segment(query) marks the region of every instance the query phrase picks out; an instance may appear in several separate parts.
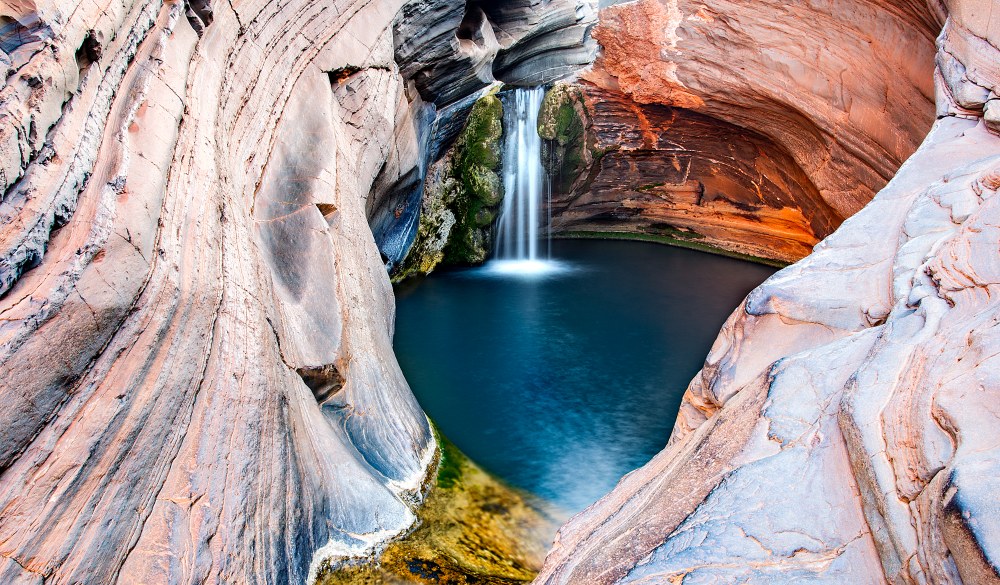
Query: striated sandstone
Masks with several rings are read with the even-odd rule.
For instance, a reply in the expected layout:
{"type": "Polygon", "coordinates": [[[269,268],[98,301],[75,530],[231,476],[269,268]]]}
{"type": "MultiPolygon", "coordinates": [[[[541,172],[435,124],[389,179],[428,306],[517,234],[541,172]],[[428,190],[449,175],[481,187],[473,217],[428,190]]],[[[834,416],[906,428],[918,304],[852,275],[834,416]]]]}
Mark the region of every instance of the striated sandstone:
{"type": "Polygon", "coordinates": [[[2,40],[8,72],[0,108],[4,193],[0,234],[0,397],[0,583],[302,583],[323,558],[364,553],[412,525],[411,503],[435,446],[428,425],[397,367],[391,348],[393,306],[390,286],[366,220],[366,200],[378,174],[393,182],[417,166],[414,123],[393,57],[391,22],[400,5],[380,1],[191,3],[127,0],[65,9],[63,2],[25,2],[0,6],[6,31],[11,18],[28,32],[2,40]]]}
{"type": "Polygon", "coordinates": [[[602,57],[587,78],[602,87],[620,90],[642,105],[655,103],[687,108],[763,134],[784,147],[817,187],[823,200],[843,217],[850,216],[868,202],[919,144],[933,121],[935,37],[944,19],[922,1],[888,0],[881,2],[862,0],[810,3],[763,1],[751,7],[738,1],[637,0],[604,8],[593,34],[603,48],[602,57]]]}
{"type": "Polygon", "coordinates": [[[555,92],[571,91],[578,97],[540,117],[540,125],[575,125],[579,128],[542,130],[554,152],[549,158],[553,187],[551,230],[555,233],[586,231],[641,232],[666,235],[752,256],[791,262],[806,256],[820,239],[831,233],[844,219],[822,199],[814,185],[783,147],[762,135],[687,109],[636,103],[621,93],[584,84],[556,86],[555,92]]]}
{"type": "Polygon", "coordinates": [[[997,490],[995,404],[999,387],[995,379],[997,243],[1000,238],[1000,140],[985,119],[986,103],[968,97],[993,93],[989,71],[1000,71],[999,16],[988,2],[948,2],[950,15],[939,43],[937,82],[939,121],[889,184],[804,260],[780,272],[750,294],[725,325],[702,370],[689,386],[669,446],[647,465],[625,477],[617,488],[562,529],[537,583],[788,583],[998,583],[1000,576],[996,536],[1000,514],[992,496],[997,490]]]}
{"type": "Polygon", "coordinates": [[[513,2],[482,0],[459,2],[451,0],[408,0],[395,20],[395,56],[403,76],[413,81],[422,99],[441,107],[447,106],[497,81],[518,85],[539,85],[563,77],[592,62],[597,48],[589,32],[597,20],[597,2],[593,0],[520,0],[513,2]]]}
{"type": "MultiPolygon", "coordinates": [[[[298,583],[310,580],[322,561],[370,554],[411,526],[435,440],[391,353],[392,294],[383,262],[412,242],[427,161],[436,161],[460,130],[469,95],[496,80],[525,84],[551,80],[591,59],[592,2],[488,2],[115,0],[72,6],[50,0],[22,0],[0,4],[0,218],[0,583],[298,583]]],[[[757,289],[727,323],[701,374],[691,383],[668,449],[563,529],[538,582],[664,582],[997,583],[998,578],[994,375],[998,226],[1000,17],[990,0],[807,3],[638,0],[606,8],[594,34],[605,50],[585,89],[614,112],[592,127],[598,141],[630,144],[617,154],[598,151],[616,173],[645,156],[696,152],[703,186],[716,185],[734,207],[763,204],[753,221],[726,206],[716,236],[761,223],[772,247],[807,245],[869,201],[928,131],[935,96],[940,121],[881,194],[806,258],[757,289]],[[704,136],[730,141],[735,153],[721,158],[704,136]],[[783,214],[782,197],[793,197],[800,215],[783,214]],[[678,148],[659,141],[669,131],[685,139],[678,148]],[[741,153],[757,151],[752,171],[741,153]],[[629,131],[626,116],[647,120],[629,131]]],[[[681,197],[685,183],[657,158],[649,191],[623,190],[599,172],[598,216],[633,200],[660,214],[644,197],[681,197]]]]}
{"type": "Polygon", "coordinates": [[[44,0],[0,3],[0,193],[0,469],[0,583],[302,583],[326,560],[368,555],[411,527],[436,442],[392,354],[393,298],[385,267],[402,257],[415,232],[427,160],[437,160],[461,129],[468,96],[497,79],[527,83],[552,79],[592,59],[595,46],[588,33],[597,12],[588,0],[474,7],[467,15],[464,3],[379,0],[292,1],[130,0],[73,4],[44,0]],[[442,12],[441,28],[422,29],[442,12]]]}

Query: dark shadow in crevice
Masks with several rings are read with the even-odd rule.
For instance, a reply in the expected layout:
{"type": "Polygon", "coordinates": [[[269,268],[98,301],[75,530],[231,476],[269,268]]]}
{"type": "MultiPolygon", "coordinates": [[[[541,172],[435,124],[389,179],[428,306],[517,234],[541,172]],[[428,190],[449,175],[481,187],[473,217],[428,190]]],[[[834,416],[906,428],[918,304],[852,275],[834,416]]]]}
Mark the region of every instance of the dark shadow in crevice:
{"type": "Polygon", "coordinates": [[[313,393],[318,403],[322,404],[333,396],[342,389],[345,381],[343,377],[333,364],[326,364],[321,366],[296,368],[296,371],[313,393]]]}

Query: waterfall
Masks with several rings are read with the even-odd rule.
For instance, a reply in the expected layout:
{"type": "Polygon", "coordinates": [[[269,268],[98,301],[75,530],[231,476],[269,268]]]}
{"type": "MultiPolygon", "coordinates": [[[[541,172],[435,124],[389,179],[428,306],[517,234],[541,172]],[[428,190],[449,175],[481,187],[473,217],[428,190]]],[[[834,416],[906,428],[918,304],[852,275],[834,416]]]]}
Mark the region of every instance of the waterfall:
{"type": "MultiPolygon", "coordinates": [[[[547,243],[543,258],[539,257],[540,206],[544,203],[541,199],[545,185],[541,156],[541,141],[537,129],[538,116],[544,94],[544,87],[516,88],[504,99],[503,118],[504,136],[502,169],[503,173],[504,195],[503,206],[497,229],[495,249],[495,258],[502,260],[513,260],[534,263],[549,257],[549,247],[547,243]]],[[[549,202],[544,200],[546,210],[549,202]]]]}

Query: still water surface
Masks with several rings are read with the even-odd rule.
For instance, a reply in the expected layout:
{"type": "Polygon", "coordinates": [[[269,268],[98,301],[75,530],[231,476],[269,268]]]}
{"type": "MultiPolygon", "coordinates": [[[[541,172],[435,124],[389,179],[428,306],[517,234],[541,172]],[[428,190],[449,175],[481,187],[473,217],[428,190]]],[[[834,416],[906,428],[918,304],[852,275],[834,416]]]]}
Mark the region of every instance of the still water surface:
{"type": "Polygon", "coordinates": [[[417,399],[446,436],[475,461],[499,477],[571,512],[579,511],[610,490],[622,475],[644,464],[664,446],[672,428],[683,391],[703,361],[723,322],[749,291],[774,272],[773,268],[695,251],[642,242],[578,240],[556,240],[552,249],[561,269],[547,274],[517,275],[490,264],[482,268],[443,272],[397,288],[396,355],[417,399]]]}

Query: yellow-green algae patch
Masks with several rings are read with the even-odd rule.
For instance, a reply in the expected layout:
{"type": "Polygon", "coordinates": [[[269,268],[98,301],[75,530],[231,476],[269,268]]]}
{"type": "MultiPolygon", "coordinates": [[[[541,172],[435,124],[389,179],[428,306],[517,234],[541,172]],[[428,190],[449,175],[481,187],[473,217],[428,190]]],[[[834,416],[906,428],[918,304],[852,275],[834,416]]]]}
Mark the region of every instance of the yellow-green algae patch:
{"type": "Polygon", "coordinates": [[[452,444],[435,431],[440,450],[433,481],[423,505],[416,512],[418,519],[415,529],[404,537],[389,544],[379,558],[344,567],[322,569],[317,580],[317,585],[385,585],[429,583],[451,585],[508,585],[530,582],[538,572],[557,528],[562,519],[558,519],[539,502],[493,477],[474,464],[452,444]]]}

